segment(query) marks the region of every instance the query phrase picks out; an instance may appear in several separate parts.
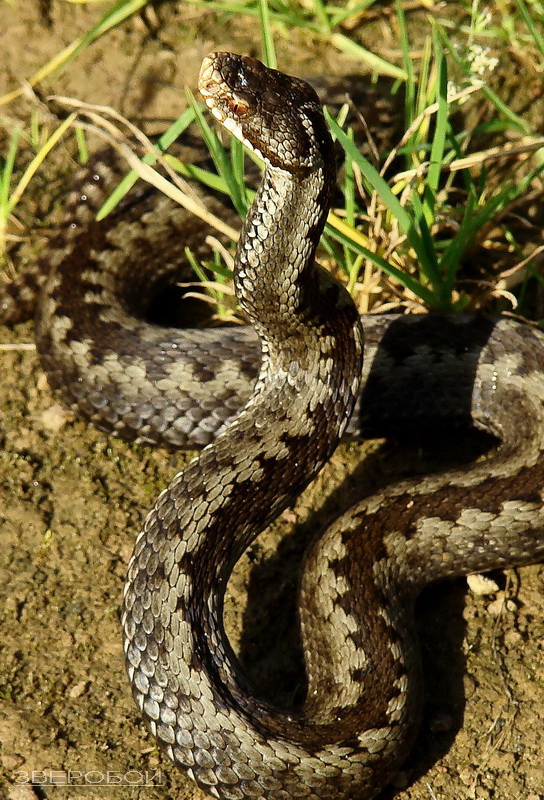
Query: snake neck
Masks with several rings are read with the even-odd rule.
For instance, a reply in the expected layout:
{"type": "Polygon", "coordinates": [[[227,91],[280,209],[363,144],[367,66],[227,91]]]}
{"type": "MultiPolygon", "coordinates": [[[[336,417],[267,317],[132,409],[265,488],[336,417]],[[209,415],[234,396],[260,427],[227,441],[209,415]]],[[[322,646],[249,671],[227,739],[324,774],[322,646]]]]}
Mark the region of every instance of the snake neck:
{"type": "MultiPolygon", "coordinates": [[[[314,256],[326,220],[335,179],[335,168],[330,138],[324,144],[325,155],[313,169],[293,173],[268,165],[243,227],[235,261],[235,286],[238,299],[260,337],[262,358],[259,377],[250,400],[232,424],[175,479],[190,487],[184,498],[176,497],[177,517],[183,519],[183,510],[208,521],[199,536],[198,579],[190,580],[199,589],[192,597],[194,613],[206,629],[220,626],[223,593],[233,565],[251,542],[311,481],[332,454],[352,414],[362,366],[363,334],[358,313],[346,289],[314,263],[314,256]],[[209,495],[210,484],[222,483],[227,489],[218,497],[209,495]],[[214,609],[213,620],[207,615],[210,607],[214,609]]],[[[194,541],[191,526],[187,533],[180,524],[179,537],[194,541]]]]}
{"type": "Polygon", "coordinates": [[[318,357],[319,344],[317,340],[324,317],[328,278],[323,279],[321,269],[314,264],[315,252],[326,221],[335,179],[334,153],[326,152],[319,165],[305,174],[294,174],[268,164],[263,180],[244,223],[236,255],[234,272],[235,288],[239,302],[260,337],[264,358],[288,365],[303,346],[306,351],[311,343],[316,342],[311,348],[313,357],[318,357]]]}

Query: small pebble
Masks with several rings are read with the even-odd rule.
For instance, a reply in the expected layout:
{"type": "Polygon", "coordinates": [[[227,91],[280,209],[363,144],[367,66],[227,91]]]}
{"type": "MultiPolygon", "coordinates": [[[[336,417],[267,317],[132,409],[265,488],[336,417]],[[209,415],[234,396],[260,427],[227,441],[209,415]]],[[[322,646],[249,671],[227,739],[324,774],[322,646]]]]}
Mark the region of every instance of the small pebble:
{"type": "Polygon", "coordinates": [[[71,415],[64,407],[59,404],[55,404],[43,412],[40,417],[40,421],[44,429],[48,432],[53,433],[57,433],[64,427],[66,423],[71,417],[71,415]]]}
{"type": "Polygon", "coordinates": [[[519,632],[514,630],[506,630],[504,637],[505,644],[511,647],[515,647],[519,645],[523,640],[523,638],[519,632]]]}
{"type": "Polygon", "coordinates": [[[70,689],[68,694],[70,699],[75,699],[81,696],[86,690],[90,682],[86,680],[80,682],[75,685],[70,689]]]}
{"type": "Polygon", "coordinates": [[[487,606],[487,610],[490,615],[497,618],[503,611],[511,612],[515,611],[517,607],[514,601],[505,597],[504,592],[500,592],[496,599],[487,606]]]}
{"type": "Polygon", "coordinates": [[[478,596],[484,596],[494,594],[499,591],[499,586],[493,579],[481,574],[475,574],[467,576],[467,583],[471,591],[478,596]]]}

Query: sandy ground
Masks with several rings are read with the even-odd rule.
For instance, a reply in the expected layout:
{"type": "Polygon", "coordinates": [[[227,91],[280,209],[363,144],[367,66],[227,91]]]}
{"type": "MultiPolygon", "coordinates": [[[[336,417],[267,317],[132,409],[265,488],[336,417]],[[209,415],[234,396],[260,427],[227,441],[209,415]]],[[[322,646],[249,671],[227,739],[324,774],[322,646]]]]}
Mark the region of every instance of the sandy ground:
{"type": "MultiPolygon", "coordinates": [[[[0,790],[13,798],[184,798],[204,796],[158,753],[133,705],[124,670],[119,625],[119,609],[126,566],[137,531],[153,500],[187,458],[116,441],[65,415],[59,409],[32,350],[0,351],[2,382],[0,409],[0,731],[2,776],[0,790]],[[78,771],[91,778],[110,773],[109,788],[29,787],[23,783],[52,774],[60,785],[78,771]],[[123,775],[133,787],[112,786],[123,775]]],[[[428,698],[421,735],[393,794],[401,800],[542,800],[544,796],[544,733],[541,721],[544,704],[544,568],[536,567],[494,576],[500,590],[488,596],[476,596],[460,581],[427,591],[419,606],[428,698]]],[[[270,697],[286,697],[297,681],[293,659],[282,657],[292,636],[288,627],[296,566],[309,531],[356,495],[392,479],[396,471],[422,467],[420,451],[375,444],[342,446],[317,482],[246,557],[233,580],[227,607],[227,625],[253,678],[270,697]],[[263,613],[258,602],[264,596],[269,610],[263,613]]],[[[248,50],[247,41],[258,42],[256,28],[194,11],[162,5],[149,19],[155,33],[137,19],[96,44],[45,90],[111,105],[157,129],[179,111],[185,83],[193,87],[201,57],[214,47],[248,50]]],[[[100,10],[52,4],[52,27],[47,28],[35,2],[24,0],[2,8],[5,23],[0,31],[0,93],[15,86],[99,17],[100,10]]],[[[53,176],[36,181],[25,212],[41,219],[57,204],[72,166],[64,153],[53,176]]],[[[283,64],[300,72],[315,72],[316,43],[301,44],[295,37],[279,45],[283,64]]],[[[328,51],[320,54],[319,70],[351,71],[354,65],[328,51]]],[[[32,343],[31,323],[14,331],[0,330],[1,343],[32,343]]],[[[5,128],[30,107],[21,103],[2,109],[5,128]]],[[[20,269],[32,250],[16,250],[15,265],[20,269]]]]}

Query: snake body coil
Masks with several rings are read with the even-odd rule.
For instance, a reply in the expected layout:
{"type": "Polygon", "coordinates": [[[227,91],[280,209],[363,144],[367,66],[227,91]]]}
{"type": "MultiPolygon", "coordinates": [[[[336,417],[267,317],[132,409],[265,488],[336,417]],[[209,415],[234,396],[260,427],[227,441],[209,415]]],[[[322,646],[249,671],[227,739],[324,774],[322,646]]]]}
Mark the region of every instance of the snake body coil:
{"type": "MultiPolygon", "coordinates": [[[[420,701],[419,659],[412,618],[415,599],[425,585],[445,577],[534,562],[544,557],[544,336],[512,321],[470,317],[393,317],[365,320],[364,367],[362,324],[347,293],[312,262],[329,207],[335,176],[332,144],[314,93],[305,83],[267,68],[250,58],[218,53],[204,60],[199,86],[214,116],[265,158],[266,174],[243,228],[234,267],[237,296],[260,338],[261,365],[257,375],[258,349],[254,333],[243,331],[178,332],[141,322],[132,315],[149,274],[136,278],[129,256],[129,235],[153,255],[160,280],[171,280],[179,241],[169,248],[162,228],[136,204],[123,210],[137,230],[93,227],[90,218],[108,173],[96,168],[72,204],[70,225],[48,249],[52,268],[42,290],[36,339],[52,384],[84,415],[120,435],[173,445],[209,444],[159,497],[138,538],[126,585],[123,619],[127,664],[135,698],[148,726],[170,758],[211,795],[231,800],[246,798],[332,800],[373,798],[399,768],[411,745],[418,724],[420,701]],[[354,507],[332,525],[307,553],[300,595],[300,616],[309,685],[303,710],[288,716],[250,694],[222,627],[223,592],[235,562],[262,529],[307,485],[332,453],[355,407],[350,432],[385,433],[423,418],[473,424],[496,435],[502,441],[494,455],[462,472],[428,477],[416,486],[402,482],[354,507]],[[215,437],[216,430],[244,405],[232,423],[215,437]]],[[[28,284],[7,292],[2,303],[5,321],[14,321],[33,302],[28,284]]],[[[35,290],[45,281],[36,271],[35,290]]]]}

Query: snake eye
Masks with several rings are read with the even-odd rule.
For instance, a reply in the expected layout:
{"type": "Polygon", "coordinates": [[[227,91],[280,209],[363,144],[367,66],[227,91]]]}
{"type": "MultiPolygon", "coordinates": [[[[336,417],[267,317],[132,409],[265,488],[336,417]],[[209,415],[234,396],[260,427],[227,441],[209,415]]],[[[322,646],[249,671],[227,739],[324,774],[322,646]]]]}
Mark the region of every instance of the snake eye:
{"type": "Polygon", "coordinates": [[[248,113],[249,109],[249,105],[241,100],[232,99],[228,101],[228,105],[231,112],[238,117],[243,117],[248,113]]]}

